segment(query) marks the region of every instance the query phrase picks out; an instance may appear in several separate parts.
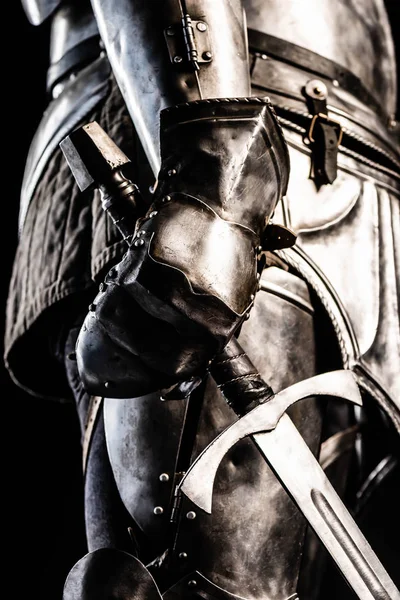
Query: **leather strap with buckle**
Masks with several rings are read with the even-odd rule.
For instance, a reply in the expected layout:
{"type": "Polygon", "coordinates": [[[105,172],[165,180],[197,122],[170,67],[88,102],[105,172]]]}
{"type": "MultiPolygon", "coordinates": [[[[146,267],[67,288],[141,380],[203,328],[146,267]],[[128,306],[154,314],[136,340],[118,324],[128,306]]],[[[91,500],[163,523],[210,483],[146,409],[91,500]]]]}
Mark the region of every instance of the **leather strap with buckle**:
{"type": "Polygon", "coordinates": [[[325,184],[332,184],[335,180],[337,176],[337,160],[338,148],[342,141],[343,133],[340,123],[328,116],[327,103],[327,99],[328,93],[326,85],[320,80],[313,79],[308,81],[304,89],[304,93],[310,113],[313,115],[306,139],[312,151],[312,157],[313,161],[312,176],[318,186],[325,184]]]}

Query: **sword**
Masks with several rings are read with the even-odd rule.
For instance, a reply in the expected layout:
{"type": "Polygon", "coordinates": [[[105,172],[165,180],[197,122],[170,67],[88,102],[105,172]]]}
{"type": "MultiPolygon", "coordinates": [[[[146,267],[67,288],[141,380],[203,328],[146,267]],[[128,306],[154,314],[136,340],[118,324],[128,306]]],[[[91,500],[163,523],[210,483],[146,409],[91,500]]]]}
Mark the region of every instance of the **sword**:
{"type": "MultiPolygon", "coordinates": [[[[347,510],[290,418],[285,412],[293,403],[305,398],[318,395],[341,397],[361,406],[361,398],[354,378],[349,371],[340,371],[317,376],[296,384],[275,395],[251,362],[237,340],[233,338],[209,369],[230,406],[241,418],[218,436],[200,455],[187,472],[178,489],[201,509],[211,513],[213,485],[217,469],[224,455],[237,441],[249,435],[284,487],[328,550],[351,587],[361,600],[400,600],[400,593],[347,510]]],[[[95,121],[73,131],[60,145],[81,191],[96,188],[100,190],[103,209],[109,214],[128,245],[134,232],[135,218],[144,211],[144,203],[136,186],[124,170],[128,168],[130,161],[112,141],[95,121]]]]}
{"type": "Polygon", "coordinates": [[[360,600],[400,600],[400,593],[348,511],[286,411],[293,403],[311,396],[329,396],[345,399],[358,405],[362,404],[358,386],[351,372],[342,370],[319,375],[295,384],[274,395],[270,387],[266,384],[237,341],[233,338],[210,371],[230,405],[241,418],[226,429],[210,443],[190,467],[179,486],[179,490],[192,502],[207,513],[211,513],[213,486],[218,467],[222,459],[231,447],[242,438],[249,435],[286,490],[295,502],[336,563],[345,578],[360,600]]]}

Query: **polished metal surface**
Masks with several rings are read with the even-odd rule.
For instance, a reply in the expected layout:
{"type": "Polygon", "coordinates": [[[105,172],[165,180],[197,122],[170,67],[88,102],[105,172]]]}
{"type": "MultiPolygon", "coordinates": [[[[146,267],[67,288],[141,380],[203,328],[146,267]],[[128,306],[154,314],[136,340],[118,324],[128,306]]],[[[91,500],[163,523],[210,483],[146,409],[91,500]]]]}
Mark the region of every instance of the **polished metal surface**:
{"type": "MultiPolygon", "coordinates": [[[[104,413],[107,450],[120,499],[153,549],[152,576],[165,584],[167,600],[200,596],[224,599],[279,600],[295,599],[306,521],[290,499],[291,494],[321,537],[361,599],[397,600],[397,591],[316,464],[326,396],[358,397],[358,388],[350,372],[327,373],[308,387],[308,377],[339,366],[324,355],[338,341],[343,364],[400,428],[400,336],[398,318],[399,185],[395,175],[398,147],[382,115],[392,116],[396,102],[396,78],[393,44],[382,0],[303,0],[217,0],[100,0],[62,4],[57,0],[22,0],[29,19],[37,25],[52,14],[50,62],[55,64],[78,45],[101,32],[107,55],[52,92],[60,97],[50,104],[31,147],[21,198],[21,231],[31,195],[59,141],[85,120],[108,91],[109,61],[157,181],[153,205],[139,226],[130,252],[108,276],[89,311],[79,343],[78,360],[83,382],[105,400],[104,413]],[[206,515],[185,497],[180,507],[174,488],[182,476],[181,451],[188,400],[161,400],[159,393],[133,398],[135,386],[166,387],[197,369],[203,374],[210,356],[221,347],[240,321],[240,341],[278,396],[237,422],[212,379],[207,378],[201,414],[188,462],[194,461],[183,489],[201,462],[208,443],[213,452],[224,439],[230,449],[220,465],[223,451],[192,485],[210,495],[215,476],[213,512],[206,515]],[[359,79],[383,110],[374,111],[338,83],[259,54],[248,61],[246,26],[304,47],[344,66],[359,79]],[[310,153],[304,142],[311,118],[303,94],[304,86],[310,94],[327,96],[329,116],[341,123],[337,178],[332,186],[316,187],[310,176],[310,153]],[[295,248],[270,255],[279,265],[257,273],[258,244],[266,222],[270,218],[291,228],[298,236],[295,248]],[[287,189],[287,160],[279,127],[268,110],[247,116],[241,102],[248,107],[270,93],[290,147],[291,175],[287,189]],[[319,345],[322,305],[336,334],[319,345]],[[172,105],[217,97],[232,100],[181,107],[172,105]],[[293,404],[299,388],[311,399],[293,404]],[[277,410],[268,423],[262,415],[277,410]],[[160,110],[171,107],[165,114],[159,127],[160,110]],[[264,461],[253,440],[274,468],[264,461]],[[233,448],[239,429],[242,440],[233,448]]],[[[84,557],[69,576],[63,600],[94,599],[118,594],[122,598],[160,598],[154,586],[135,593],[138,581],[151,583],[147,570],[133,559],[106,553],[84,557]],[[118,574],[115,590],[110,588],[110,574],[118,574]]],[[[326,465],[344,445],[340,434],[321,447],[330,450],[326,465]]],[[[84,442],[84,458],[89,450],[90,427],[84,442]]]]}
{"type": "Polygon", "coordinates": [[[21,0],[23,7],[30,22],[34,25],[39,25],[43,22],[55,11],[57,7],[61,4],[62,0],[21,0]]]}
{"type": "Polygon", "coordinates": [[[313,395],[334,395],[361,404],[358,388],[351,374],[337,372],[321,375],[301,382],[281,392],[243,417],[220,434],[203,452],[191,466],[180,485],[181,492],[203,510],[211,514],[212,491],[215,474],[224,455],[240,439],[247,435],[252,435],[255,443],[324,544],[352,588],[361,600],[394,600],[400,598],[400,593],[376,556],[332,486],[317,461],[288,415],[281,412],[295,401],[313,395]]]}
{"type": "Polygon", "coordinates": [[[390,25],[383,0],[340,0],[333,3],[328,0],[287,0],[283,9],[281,0],[243,0],[249,28],[270,34],[306,48],[342,65],[357,76],[382,105],[388,115],[394,115],[396,108],[396,70],[394,46],[390,25]]]}
{"type": "Polygon", "coordinates": [[[286,189],[289,165],[286,144],[268,100],[257,98],[192,101],[166,110],[161,113],[161,144],[163,160],[153,203],[140,223],[140,230],[121,263],[113,269],[113,277],[106,277],[107,286],[94,299],[95,310],[88,313],[77,343],[78,370],[86,389],[97,395],[109,395],[108,385],[112,382],[114,397],[139,396],[203,373],[210,358],[221,349],[251,308],[257,287],[257,250],[266,225],[280,198],[286,189]],[[126,312],[120,308],[129,306],[130,319],[139,319],[141,333],[137,336],[138,326],[126,327],[126,312]],[[266,177],[270,185],[263,185],[266,177]]]}
{"type": "MultiPolygon", "coordinates": [[[[183,525],[179,528],[176,546],[168,572],[175,581],[192,569],[197,569],[208,579],[229,593],[246,598],[286,600],[295,593],[299,567],[298,547],[302,544],[305,523],[301,515],[263,459],[249,440],[242,440],[224,461],[216,479],[213,516],[207,518],[191,504],[181,508],[183,525]],[[186,513],[196,511],[196,519],[186,519],[186,513]],[[268,497],[269,511],[263,510],[268,497]],[[283,519],[285,523],[284,530],[279,526],[283,519]],[[267,562],[270,566],[267,572],[264,567],[267,562]]],[[[107,438],[110,430],[116,445],[112,453],[120,495],[129,499],[132,492],[132,477],[141,487],[140,503],[128,502],[133,518],[139,519],[144,506],[149,506],[149,512],[161,504],[154,495],[148,495],[148,491],[155,483],[164,468],[166,453],[175,421],[175,412],[183,401],[152,402],[145,404],[143,399],[126,399],[106,400],[105,423],[107,438]],[[155,418],[159,435],[147,440],[148,428],[140,429],[140,423],[135,416],[139,410],[146,411],[149,424],[155,418]],[[133,464],[124,454],[124,444],[135,445],[133,464]],[[155,451],[146,453],[139,450],[152,445],[155,451]],[[117,451],[121,457],[114,463],[117,451]]],[[[243,326],[240,338],[242,344],[251,355],[266,379],[278,390],[313,375],[316,367],[314,323],[311,314],[290,301],[261,290],[257,295],[250,319],[243,326]],[[305,356],[299,357],[294,340],[301,339],[305,356]],[[282,322],[290,325],[285,336],[280,335],[282,322]],[[274,339],[274,346],[267,342],[274,339]]],[[[208,379],[192,461],[216,435],[236,419],[212,379],[208,379]]],[[[316,401],[310,399],[292,406],[289,412],[314,452],[318,452],[321,412],[316,401]]],[[[273,268],[264,271],[263,279],[281,287],[283,291],[296,293],[310,303],[307,285],[292,274],[273,268]]],[[[168,519],[168,511],[156,518],[168,519]]],[[[167,544],[169,539],[161,536],[161,544],[167,544]]],[[[157,570],[152,571],[157,580],[164,571],[160,575],[157,570]]]]}
{"type": "Polygon", "coordinates": [[[230,448],[241,439],[247,436],[275,429],[286,410],[296,402],[311,396],[334,396],[347,399],[355,404],[362,405],[361,397],[353,375],[345,371],[337,371],[335,372],[318,375],[295,384],[278,393],[273,399],[261,404],[223,432],[213,440],[191,466],[180,485],[181,491],[200,508],[208,513],[212,513],[212,492],[215,476],[222,459],[230,448]]]}
{"type": "Polygon", "coordinates": [[[50,65],[55,63],[64,57],[66,53],[85,40],[98,34],[98,27],[91,7],[90,0],[82,0],[77,4],[63,3],[53,16],[51,23],[50,36],[50,48],[49,57],[50,65]]]}
{"type": "Polygon", "coordinates": [[[70,571],[66,580],[63,591],[63,600],[109,600],[114,597],[123,600],[161,600],[161,594],[152,576],[143,564],[135,557],[125,552],[109,548],[103,548],[87,554],[76,563],[70,571]]]}
{"type": "Polygon", "coordinates": [[[351,587],[361,600],[400,600],[400,593],[339,497],[288,416],[285,413],[272,434],[256,434],[255,441],[307,519],[327,549],[351,587]],[[309,467],[312,459],[314,467],[309,467]]]}
{"type": "Polygon", "coordinates": [[[213,0],[187,0],[185,4],[190,17],[195,20],[206,21],[212,46],[212,61],[195,71],[185,59],[177,64],[171,62],[163,31],[170,27],[180,28],[183,15],[180,2],[171,0],[162,3],[157,0],[121,0],[111,3],[107,0],[94,0],[92,4],[103,41],[115,75],[153,171],[157,175],[160,165],[158,116],[162,109],[175,104],[204,98],[242,96],[250,96],[250,88],[245,28],[242,4],[239,0],[220,2],[213,0]]]}
{"type": "Polygon", "coordinates": [[[286,130],[286,138],[289,144],[291,161],[291,174],[287,193],[284,202],[285,223],[298,234],[296,246],[292,249],[277,252],[283,257],[309,281],[326,307],[334,326],[340,346],[344,365],[354,370],[361,385],[378,400],[400,431],[400,379],[400,332],[398,312],[398,266],[396,258],[400,242],[399,184],[395,181],[389,186],[380,181],[378,174],[362,172],[362,166],[339,152],[338,176],[334,184],[317,190],[309,177],[309,151],[302,143],[300,136],[286,130]],[[305,211],[299,198],[307,198],[307,207],[305,211]],[[357,265],[355,269],[344,269],[343,264],[357,265]]]}
{"type": "Polygon", "coordinates": [[[162,402],[158,394],[128,400],[105,398],[104,412],[107,448],[119,493],[127,509],[141,528],[157,547],[167,534],[169,519],[168,512],[173,489],[176,461],[186,410],[186,401],[178,401],[162,402]]]}

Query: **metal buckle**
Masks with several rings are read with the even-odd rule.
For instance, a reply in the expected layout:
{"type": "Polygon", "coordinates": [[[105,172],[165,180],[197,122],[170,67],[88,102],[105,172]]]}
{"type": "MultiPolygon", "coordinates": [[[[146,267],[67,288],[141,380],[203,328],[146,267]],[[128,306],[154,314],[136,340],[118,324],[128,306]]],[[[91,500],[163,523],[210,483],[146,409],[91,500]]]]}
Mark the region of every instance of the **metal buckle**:
{"type": "Polygon", "coordinates": [[[343,136],[343,131],[340,123],[337,121],[328,117],[325,113],[318,113],[313,116],[307,136],[310,142],[315,142],[315,139],[313,137],[313,132],[318,119],[324,121],[329,125],[336,129],[337,135],[337,146],[340,146],[343,136]]]}

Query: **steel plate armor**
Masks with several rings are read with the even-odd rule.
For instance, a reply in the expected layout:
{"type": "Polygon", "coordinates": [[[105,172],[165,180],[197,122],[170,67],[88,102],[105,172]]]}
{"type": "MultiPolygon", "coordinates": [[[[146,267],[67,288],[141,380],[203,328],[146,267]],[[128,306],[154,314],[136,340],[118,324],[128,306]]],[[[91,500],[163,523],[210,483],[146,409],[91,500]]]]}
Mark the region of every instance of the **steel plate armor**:
{"type": "MultiPolygon", "coordinates": [[[[258,445],[259,436],[279,426],[261,427],[228,448],[215,474],[211,515],[183,491],[189,476],[220,441],[264,405],[265,413],[290,386],[312,384],[312,377],[345,373],[356,382],[353,393],[335,393],[333,384],[303,395],[301,401],[289,403],[283,424],[292,421],[311,451],[307,473],[321,468],[362,529],[369,507],[380,513],[385,502],[385,485],[398,475],[400,416],[399,244],[400,149],[396,111],[396,68],[390,26],[382,1],[172,0],[93,0],[89,2],[23,2],[27,17],[34,25],[51,18],[51,44],[47,87],[52,98],[30,147],[21,194],[20,237],[7,308],[6,364],[16,383],[34,395],[63,399],[74,396],[81,425],[88,554],[70,568],[63,600],[114,598],[313,600],[346,597],[331,558],[323,552],[319,537],[340,567],[341,560],[307,516],[306,503],[313,503],[330,524],[337,522],[315,491],[303,502],[258,445]],[[27,368],[22,359],[34,344],[45,359],[27,368]],[[50,202],[56,183],[63,191],[62,202],[50,202]],[[42,269],[32,259],[31,248],[40,248],[42,269]],[[128,197],[135,212],[123,212],[128,197]]],[[[353,566],[343,574],[360,598],[398,598],[396,575],[352,550],[351,527],[333,531],[353,566]]],[[[397,552],[389,543],[388,556],[397,552]]]]}

